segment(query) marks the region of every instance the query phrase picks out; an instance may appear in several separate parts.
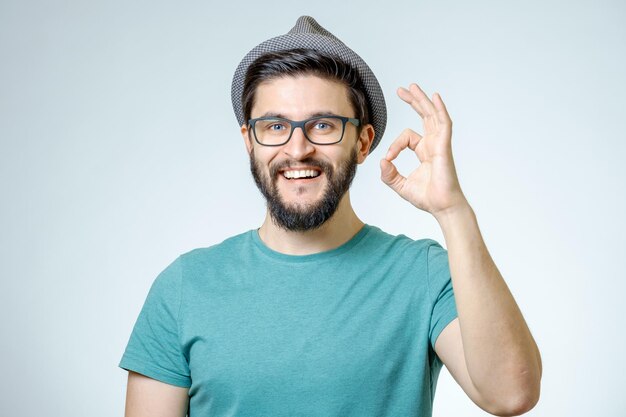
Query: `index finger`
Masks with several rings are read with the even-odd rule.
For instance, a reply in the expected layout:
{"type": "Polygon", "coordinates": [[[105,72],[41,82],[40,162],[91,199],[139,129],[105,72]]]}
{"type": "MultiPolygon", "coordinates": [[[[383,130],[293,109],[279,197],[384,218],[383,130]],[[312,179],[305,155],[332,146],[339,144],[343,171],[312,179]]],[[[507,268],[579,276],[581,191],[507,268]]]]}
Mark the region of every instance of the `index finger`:
{"type": "Polygon", "coordinates": [[[401,133],[391,144],[387,153],[385,157],[386,160],[391,161],[395,159],[399,154],[404,149],[408,148],[415,151],[418,144],[422,138],[418,133],[406,127],[401,133]]]}

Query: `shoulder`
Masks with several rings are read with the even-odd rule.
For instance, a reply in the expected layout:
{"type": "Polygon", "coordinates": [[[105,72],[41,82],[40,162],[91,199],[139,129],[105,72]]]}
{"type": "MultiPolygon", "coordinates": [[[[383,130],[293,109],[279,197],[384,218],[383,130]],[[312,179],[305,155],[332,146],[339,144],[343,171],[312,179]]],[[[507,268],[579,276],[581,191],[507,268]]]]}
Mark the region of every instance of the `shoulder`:
{"type": "Polygon", "coordinates": [[[156,276],[151,285],[148,296],[149,300],[160,300],[173,305],[179,300],[184,283],[191,279],[204,276],[207,270],[211,268],[219,268],[226,261],[238,256],[238,251],[241,252],[241,247],[246,244],[247,236],[250,232],[245,232],[226,239],[220,243],[207,247],[193,249],[178,256],[172,261],[156,276]]]}
{"type": "Polygon", "coordinates": [[[209,262],[213,262],[216,260],[235,257],[246,247],[252,244],[251,234],[255,231],[250,230],[245,232],[235,235],[226,239],[219,243],[206,247],[196,248],[182,254],[178,258],[183,268],[187,268],[194,265],[209,262]]]}
{"type": "Polygon", "coordinates": [[[251,230],[227,238],[221,242],[205,247],[201,247],[195,248],[181,254],[157,277],[157,281],[166,281],[170,287],[175,286],[182,286],[186,287],[192,282],[203,281],[208,276],[214,276],[225,269],[242,262],[248,258],[254,244],[252,235],[255,231],[251,230]]]}
{"type": "Polygon", "coordinates": [[[395,235],[384,231],[377,226],[368,225],[370,232],[368,235],[368,244],[376,247],[381,250],[410,254],[413,256],[420,255],[426,256],[435,251],[445,250],[436,240],[429,238],[414,239],[404,234],[399,234],[395,235]]]}

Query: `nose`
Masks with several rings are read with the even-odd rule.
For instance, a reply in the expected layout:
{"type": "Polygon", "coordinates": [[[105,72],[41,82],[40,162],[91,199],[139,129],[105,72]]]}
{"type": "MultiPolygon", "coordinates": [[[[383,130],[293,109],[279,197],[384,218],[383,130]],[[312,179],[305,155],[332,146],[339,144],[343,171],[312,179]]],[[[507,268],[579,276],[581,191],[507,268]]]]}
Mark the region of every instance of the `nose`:
{"type": "Polygon", "coordinates": [[[287,155],[294,159],[299,160],[304,159],[314,153],[316,148],[305,136],[302,127],[296,127],[293,132],[291,137],[287,143],[283,147],[283,152],[287,155]]]}

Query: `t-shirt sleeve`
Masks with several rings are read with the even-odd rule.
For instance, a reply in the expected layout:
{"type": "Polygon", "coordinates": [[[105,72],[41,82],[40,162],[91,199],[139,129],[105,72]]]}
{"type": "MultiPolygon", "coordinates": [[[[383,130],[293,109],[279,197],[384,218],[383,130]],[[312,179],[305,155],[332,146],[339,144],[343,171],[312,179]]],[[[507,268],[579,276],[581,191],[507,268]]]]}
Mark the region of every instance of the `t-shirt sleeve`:
{"type": "Polygon", "coordinates": [[[179,334],[178,316],[181,302],[181,282],[182,278],[181,261],[180,256],[156,277],[152,285],[132,331],[127,347],[118,366],[123,369],[136,372],[160,381],[180,387],[191,387],[190,373],[188,362],[182,352],[179,334]]]}
{"type": "Polygon", "coordinates": [[[449,267],[448,251],[435,241],[431,241],[433,242],[428,248],[428,280],[430,296],[433,303],[429,334],[430,342],[433,349],[434,350],[436,340],[443,329],[453,320],[458,316],[449,267]]]}

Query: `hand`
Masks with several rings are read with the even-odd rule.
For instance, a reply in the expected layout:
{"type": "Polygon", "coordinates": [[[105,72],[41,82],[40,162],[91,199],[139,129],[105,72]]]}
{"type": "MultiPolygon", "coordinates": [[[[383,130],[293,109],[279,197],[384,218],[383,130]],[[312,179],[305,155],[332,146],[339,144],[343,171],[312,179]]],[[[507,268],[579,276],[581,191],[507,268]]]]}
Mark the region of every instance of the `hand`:
{"type": "Polygon", "coordinates": [[[416,83],[412,83],[408,90],[402,87],[398,88],[397,93],[400,98],[407,103],[419,114],[423,121],[424,137],[409,128],[405,129],[391,145],[387,154],[380,162],[382,181],[389,186],[402,197],[418,208],[427,211],[436,217],[468,205],[459,183],[454,164],[451,145],[452,123],[445,106],[439,94],[435,92],[432,102],[416,83]],[[408,177],[401,176],[392,161],[406,148],[413,150],[421,163],[408,177]]]}

